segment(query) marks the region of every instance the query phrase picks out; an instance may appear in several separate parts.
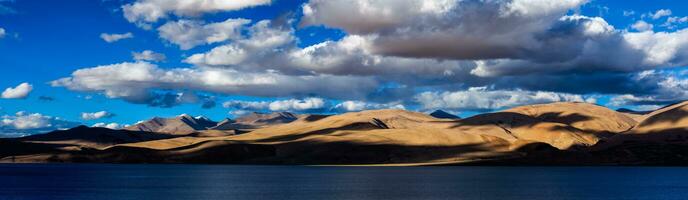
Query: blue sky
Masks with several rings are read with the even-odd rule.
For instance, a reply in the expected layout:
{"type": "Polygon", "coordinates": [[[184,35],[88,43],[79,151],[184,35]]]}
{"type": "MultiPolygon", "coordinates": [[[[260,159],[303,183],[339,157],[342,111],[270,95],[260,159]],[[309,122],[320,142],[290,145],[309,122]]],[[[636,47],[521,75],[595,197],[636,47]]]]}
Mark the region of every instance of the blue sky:
{"type": "MultiPolygon", "coordinates": [[[[57,1],[19,0],[0,0],[0,27],[6,32],[0,39],[1,90],[15,87],[21,83],[31,84],[33,88],[26,97],[0,99],[0,115],[7,115],[5,119],[16,120],[19,110],[90,125],[101,123],[131,124],[155,116],[174,116],[183,113],[208,116],[217,120],[251,111],[336,112],[398,107],[420,111],[443,109],[466,116],[528,103],[543,103],[551,99],[558,101],[587,101],[611,107],[652,108],[684,97],[682,85],[686,48],[683,43],[677,41],[671,58],[662,62],[650,62],[651,54],[646,52],[648,59],[639,64],[586,62],[569,66],[544,64],[538,68],[528,68],[540,64],[541,56],[556,57],[545,53],[507,53],[495,56],[489,53],[477,55],[463,55],[461,50],[435,53],[417,53],[411,49],[401,54],[384,50],[389,46],[402,49],[407,46],[393,44],[401,30],[427,30],[433,28],[450,35],[445,49],[461,48],[462,28],[456,28],[414,24],[414,19],[389,17],[390,21],[366,24],[365,15],[355,13],[363,8],[353,5],[364,1],[272,0],[252,1],[255,5],[228,8],[217,5],[206,10],[190,8],[163,9],[165,16],[153,22],[144,19],[132,20],[127,18],[123,6],[143,4],[156,6],[156,0],[104,1],[82,0],[57,1]],[[152,105],[153,97],[146,96],[144,100],[130,94],[108,95],[108,91],[121,91],[122,87],[137,88],[114,74],[108,86],[91,86],[87,83],[71,81],[69,86],[50,83],[65,77],[76,78],[72,73],[78,70],[125,63],[135,63],[131,53],[149,50],[165,56],[165,61],[143,61],[169,73],[175,69],[189,69],[204,72],[209,69],[232,70],[231,77],[241,79],[244,73],[257,73],[252,78],[282,75],[284,79],[298,79],[263,88],[258,92],[230,88],[235,86],[219,85],[215,82],[196,85],[187,81],[149,82],[139,90],[159,94],[193,94],[195,100],[185,101],[166,106],[152,105]],[[165,24],[188,20],[204,25],[237,18],[249,19],[234,38],[183,49],[171,39],[162,37],[160,29],[165,24]],[[259,51],[250,48],[252,56],[261,56],[250,62],[226,64],[230,58],[226,56],[219,58],[224,64],[215,65],[209,60],[193,62],[186,59],[195,54],[204,54],[224,45],[248,43],[252,36],[269,30],[281,31],[294,38],[291,42],[259,51]],[[310,65],[301,63],[280,65],[284,62],[282,53],[292,55],[330,42],[344,49],[362,38],[372,44],[371,49],[341,51],[357,55],[331,60],[356,62],[355,58],[370,58],[351,65],[328,66],[324,61],[310,65]],[[438,76],[433,65],[476,65],[474,61],[505,61],[529,61],[537,63],[504,69],[494,66],[486,77],[472,77],[475,73],[460,75],[460,68],[450,67],[438,76]],[[359,70],[358,65],[367,66],[376,59],[391,63],[417,62],[430,69],[422,71],[411,69],[412,73],[403,71],[417,66],[387,66],[390,70],[359,70]],[[130,33],[134,37],[109,43],[101,38],[101,34],[119,34],[130,33]],[[105,111],[112,114],[99,119],[85,121],[81,114],[92,112],[105,111]],[[605,80],[618,80],[629,82],[607,87],[605,80]],[[347,95],[357,88],[370,89],[359,95],[347,95]],[[551,79],[571,79],[574,83],[546,82],[551,79]],[[260,20],[269,20],[269,28],[257,28],[260,20]],[[304,13],[304,5],[318,12],[312,16],[304,13]],[[352,5],[335,10],[328,4],[352,5]],[[213,101],[216,107],[202,108],[207,101],[213,101]],[[671,82],[677,89],[663,88],[671,82]],[[471,95],[497,98],[484,100],[471,95]],[[286,27],[274,28],[283,21],[286,27]],[[322,81],[308,81],[317,76],[322,81]],[[328,12],[338,19],[327,18],[328,12]],[[522,99],[508,99],[514,95],[522,99]],[[657,85],[662,79],[667,84],[657,85]]],[[[572,3],[562,11],[554,10],[544,16],[554,19],[549,24],[531,23],[534,27],[545,26],[546,33],[532,33],[535,40],[555,34],[557,28],[587,23],[597,17],[615,28],[612,33],[623,39],[627,33],[651,32],[660,41],[661,33],[680,33],[688,24],[680,20],[688,14],[688,3],[672,0],[635,0],[627,1],[605,0],[579,1],[565,0],[572,3]],[[654,27],[650,30],[634,27],[640,20],[654,27]],[[564,21],[562,16],[587,16],[574,22],[564,21]],[[662,26],[673,16],[676,22],[669,26],[662,26]],[[653,16],[663,9],[672,13],[653,16]]],[[[409,12],[400,6],[384,5],[384,0],[371,5],[377,11],[387,8],[394,12],[409,12]]],[[[449,10],[444,19],[449,20],[451,16],[468,16],[469,9],[449,10]]],[[[501,45],[491,51],[496,52],[515,46],[519,49],[532,47],[521,43],[501,45]]],[[[459,27],[473,22],[463,21],[447,25],[459,27]]],[[[312,54],[315,58],[336,51],[331,50],[312,54]]],[[[475,9],[490,9],[483,3],[475,3],[475,9]]],[[[429,16],[409,14],[420,22],[429,16]]],[[[419,36],[415,41],[421,41],[429,36],[419,36]]],[[[676,34],[674,40],[687,40],[676,34]]],[[[530,22],[537,19],[520,16],[530,22]]],[[[139,16],[150,14],[131,11],[139,16]]],[[[185,76],[187,72],[173,72],[185,76]]]]}

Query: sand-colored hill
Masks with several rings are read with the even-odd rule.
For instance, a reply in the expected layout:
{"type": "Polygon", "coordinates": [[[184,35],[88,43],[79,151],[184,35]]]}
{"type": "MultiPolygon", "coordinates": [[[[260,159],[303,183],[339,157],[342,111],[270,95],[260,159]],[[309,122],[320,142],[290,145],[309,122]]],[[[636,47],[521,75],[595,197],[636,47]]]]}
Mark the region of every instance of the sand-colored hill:
{"type": "Polygon", "coordinates": [[[348,113],[339,115],[302,118],[294,122],[257,129],[247,134],[225,137],[203,138],[186,137],[121,145],[126,146],[161,150],[179,148],[185,145],[193,145],[204,142],[222,140],[228,140],[254,144],[279,145],[287,149],[309,148],[307,144],[352,143],[363,145],[433,146],[438,147],[450,147],[468,145],[486,145],[500,148],[482,149],[482,153],[506,152],[530,144],[541,142],[562,149],[567,149],[573,146],[591,146],[602,138],[630,129],[634,125],[635,121],[606,108],[590,104],[558,103],[520,107],[501,112],[480,115],[462,120],[440,119],[421,113],[399,110],[379,110],[348,113]]]}
{"type": "MultiPolygon", "coordinates": [[[[517,107],[499,112],[483,114],[464,119],[441,119],[422,113],[400,110],[375,110],[332,115],[292,115],[276,114],[250,117],[240,120],[226,120],[230,123],[263,124],[243,134],[230,134],[222,130],[206,130],[187,135],[151,140],[141,140],[119,143],[99,150],[89,149],[72,149],[30,154],[25,151],[18,157],[11,157],[22,162],[39,162],[44,161],[85,162],[240,163],[305,164],[440,164],[490,161],[494,163],[516,162],[549,164],[556,163],[639,163],[644,159],[658,161],[657,157],[647,156],[646,146],[629,150],[624,144],[631,138],[636,143],[646,140],[669,141],[675,144],[686,134],[688,122],[688,103],[673,105],[649,114],[640,124],[624,114],[596,105],[584,103],[554,103],[517,107]],[[613,155],[628,155],[621,158],[613,155]],[[270,119],[289,119],[284,121],[270,119]],[[639,152],[644,154],[626,152],[639,152]]],[[[21,146],[23,141],[0,141],[16,146],[21,146]]],[[[67,143],[79,143],[83,141],[63,140],[67,143]]],[[[0,162],[9,162],[5,156],[0,162]]],[[[680,151],[682,147],[671,148],[680,151]]],[[[652,147],[656,150],[665,147],[652,147]]]]}
{"type": "Polygon", "coordinates": [[[688,143],[688,102],[682,102],[659,109],[643,116],[644,120],[631,130],[625,134],[621,134],[609,139],[605,144],[601,144],[599,148],[606,148],[614,146],[642,143],[679,144],[688,143]]]}
{"type": "Polygon", "coordinates": [[[684,102],[669,106],[647,114],[645,119],[639,123],[639,125],[635,128],[632,133],[639,134],[658,133],[676,130],[688,130],[688,102],[684,102]]]}
{"type": "Polygon", "coordinates": [[[615,134],[629,130],[635,125],[635,121],[625,116],[607,108],[587,103],[553,103],[518,107],[500,112],[484,114],[461,120],[454,128],[465,132],[488,135],[504,139],[513,143],[513,148],[518,148],[522,144],[528,144],[527,141],[547,143],[560,149],[568,149],[575,146],[592,146],[602,138],[609,137],[615,134]]]}
{"type": "Polygon", "coordinates": [[[313,156],[324,157],[338,149],[337,144],[355,144],[355,146],[377,146],[382,145],[403,147],[450,148],[471,146],[479,148],[450,153],[448,158],[433,158],[433,160],[454,160],[482,158],[504,154],[530,144],[545,143],[564,150],[573,146],[589,146],[595,144],[599,139],[632,128],[635,121],[608,109],[590,104],[543,104],[516,108],[501,112],[481,115],[462,120],[440,119],[421,113],[399,110],[379,110],[348,113],[339,115],[304,118],[290,123],[261,128],[246,134],[225,137],[203,138],[187,137],[120,145],[131,147],[165,150],[177,149],[186,146],[215,141],[234,141],[244,143],[276,146],[277,150],[285,156],[290,156],[308,153],[317,146],[321,153],[313,156]],[[591,127],[583,130],[586,125],[591,127]],[[332,144],[331,148],[326,144],[332,144]]]}
{"type": "Polygon", "coordinates": [[[637,122],[629,117],[608,108],[593,104],[587,103],[580,103],[562,102],[556,103],[525,106],[515,108],[505,111],[524,114],[546,122],[566,124],[577,129],[590,132],[613,133],[618,133],[630,130],[637,122]]]}
{"type": "Polygon", "coordinates": [[[286,124],[277,125],[255,130],[249,133],[234,136],[210,138],[197,138],[187,137],[120,145],[117,147],[150,148],[161,150],[173,150],[201,144],[223,141],[231,141],[246,144],[266,145],[273,146],[281,159],[311,163],[320,160],[336,163],[351,159],[358,160],[363,163],[370,163],[378,159],[397,162],[443,162],[475,159],[509,155],[509,143],[499,138],[478,134],[466,133],[446,128],[456,121],[438,119],[425,114],[400,110],[376,110],[342,114],[333,116],[320,116],[305,118],[286,124]]]}

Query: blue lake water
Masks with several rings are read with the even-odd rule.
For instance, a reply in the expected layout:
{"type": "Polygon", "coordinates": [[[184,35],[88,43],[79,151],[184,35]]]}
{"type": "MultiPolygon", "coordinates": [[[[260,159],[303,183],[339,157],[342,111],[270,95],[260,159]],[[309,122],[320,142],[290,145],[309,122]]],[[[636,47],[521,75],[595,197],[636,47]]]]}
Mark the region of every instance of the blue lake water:
{"type": "Polygon", "coordinates": [[[196,200],[223,199],[499,199],[558,200],[581,199],[688,199],[688,168],[632,167],[387,167],[319,167],[297,166],[244,166],[210,165],[108,165],[86,164],[0,164],[0,199],[173,199],[196,200]]]}

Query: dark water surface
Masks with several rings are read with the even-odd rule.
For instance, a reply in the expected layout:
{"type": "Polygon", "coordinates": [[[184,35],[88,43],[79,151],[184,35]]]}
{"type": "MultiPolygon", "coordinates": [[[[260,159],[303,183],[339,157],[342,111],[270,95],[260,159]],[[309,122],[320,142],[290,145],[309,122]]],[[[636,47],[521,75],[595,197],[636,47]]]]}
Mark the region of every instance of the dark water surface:
{"type": "Polygon", "coordinates": [[[62,164],[0,164],[0,199],[173,199],[196,200],[223,199],[506,199],[529,200],[606,199],[688,199],[688,168],[630,167],[401,167],[318,167],[296,166],[233,166],[211,165],[106,165],[62,164]]]}

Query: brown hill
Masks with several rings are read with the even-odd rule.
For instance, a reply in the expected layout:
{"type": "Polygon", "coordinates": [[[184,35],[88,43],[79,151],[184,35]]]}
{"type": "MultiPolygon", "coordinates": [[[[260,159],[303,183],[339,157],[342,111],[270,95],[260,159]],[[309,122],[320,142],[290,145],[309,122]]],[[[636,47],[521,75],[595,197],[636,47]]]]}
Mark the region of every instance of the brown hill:
{"type": "Polygon", "coordinates": [[[568,149],[574,146],[591,146],[598,142],[599,140],[630,129],[635,125],[635,121],[625,116],[607,108],[587,103],[553,103],[519,107],[495,113],[484,114],[461,120],[454,128],[465,132],[488,135],[504,139],[516,145],[511,148],[517,148],[522,145],[534,142],[541,142],[549,144],[560,149],[568,149]]]}
{"type": "Polygon", "coordinates": [[[216,126],[218,122],[214,122],[206,118],[202,117],[197,117],[195,118],[185,114],[184,114],[174,118],[161,118],[157,117],[146,121],[135,124],[135,125],[124,128],[125,130],[164,133],[176,135],[185,135],[195,133],[216,126]]]}
{"type": "Polygon", "coordinates": [[[645,115],[643,120],[639,124],[626,134],[618,135],[610,139],[604,146],[611,146],[627,144],[650,143],[658,143],[669,144],[671,143],[688,144],[688,101],[687,101],[662,108],[645,115]]]}
{"type": "Polygon", "coordinates": [[[250,114],[240,117],[235,120],[226,120],[217,124],[217,125],[209,129],[216,130],[251,130],[265,127],[273,125],[280,124],[289,123],[297,120],[299,118],[297,116],[291,113],[287,112],[268,113],[268,114],[255,112],[250,114]]]}
{"type": "Polygon", "coordinates": [[[251,162],[317,164],[347,164],[402,163],[453,162],[460,162],[477,159],[512,156],[508,141],[493,137],[447,129],[456,121],[438,119],[425,114],[400,110],[374,110],[325,117],[321,116],[302,119],[289,123],[261,128],[246,134],[225,137],[205,138],[186,137],[129,144],[118,145],[110,149],[154,149],[158,152],[176,152],[182,149],[191,149],[195,152],[202,152],[201,147],[226,148],[221,145],[257,145],[273,147],[274,154],[251,162]]]}
{"type": "MultiPolygon", "coordinates": [[[[259,128],[240,135],[205,137],[188,136],[118,144],[100,150],[86,149],[68,151],[31,154],[25,152],[16,158],[20,162],[136,162],[189,163],[247,163],[294,164],[422,164],[492,163],[497,164],[519,163],[524,164],[605,164],[666,163],[667,156],[672,156],[672,162],[680,164],[683,150],[688,148],[677,137],[684,135],[688,122],[688,103],[670,106],[652,113],[640,124],[621,113],[596,105],[584,103],[555,103],[519,107],[499,112],[479,115],[462,120],[440,119],[421,113],[399,110],[376,110],[348,113],[330,116],[312,115],[295,116],[273,115],[278,118],[287,117],[289,122],[268,123],[261,117],[250,117],[230,123],[262,124],[259,128]],[[657,145],[652,140],[661,141],[662,145],[657,145]],[[684,145],[667,147],[663,144],[684,145]],[[599,141],[606,141],[588,149],[599,141]]],[[[22,146],[9,141],[8,146],[22,146]]],[[[8,162],[6,157],[0,161],[8,162]]]]}

